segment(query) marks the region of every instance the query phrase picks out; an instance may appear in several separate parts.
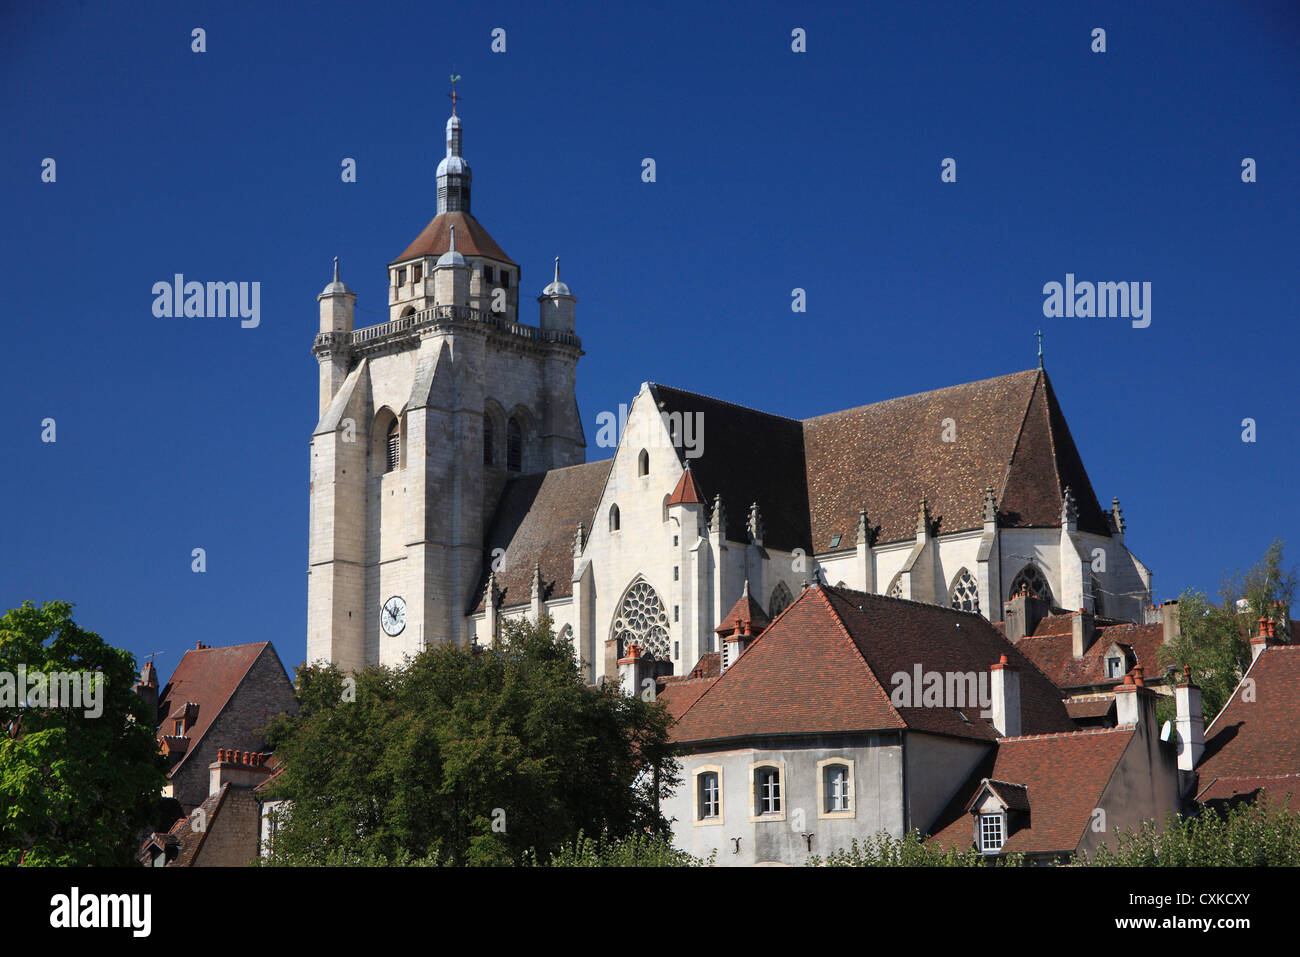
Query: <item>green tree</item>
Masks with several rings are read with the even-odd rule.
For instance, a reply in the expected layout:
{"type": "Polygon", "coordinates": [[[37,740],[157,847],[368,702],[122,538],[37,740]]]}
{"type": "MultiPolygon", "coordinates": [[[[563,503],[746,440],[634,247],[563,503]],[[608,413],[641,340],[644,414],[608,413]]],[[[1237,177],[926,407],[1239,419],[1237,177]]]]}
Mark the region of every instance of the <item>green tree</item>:
{"type": "Polygon", "coordinates": [[[1207,809],[1198,816],[1185,818],[1170,814],[1162,831],[1151,821],[1144,822],[1138,828],[1118,833],[1115,846],[1102,845],[1092,857],[1082,856],[1078,863],[1091,866],[1152,867],[1193,867],[1216,866],[1248,867],[1267,866],[1300,866],[1300,814],[1291,811],[1287,802],[1259,801],[1241,804],[1225,813],[1207,809]]]}
{"type": "Polygon", "coordinates": [[[549,621],[505,623],[502,641],[491,649],[429,648],[399,668],[370,668],[350,680],[330,666],[298,669],[299,716],[281,716],[268,728],[268,743],[286,762],[274,792],[293,802],[277,834],[273,863],[320,864],[341,860],[408,859],[455,864],[516,864],[530,851],[544,861],[583,831],[612,838],[669,833],[657,803],[680,782],[668,738],[669,715],[662,706],[625,695],[611,682],[597,688],[586,687],[567,641],[555,637],[549,621]]]}
{"type": "MultiPolygon", "coordinates": [[[[637,834],[624,838],[610,838],[598,840],[579,833],[576,839],[562,847],[549,858],[544,866],[553,867],[696,867],[713,866],[716,858],[716,849],[705,860],[673,847],[670,837],[665,835],[637,834]]],[[[529,853],[525,858],[527,863],[539,866],[535,855],[529,853]]]]}
{"type": "Polygon", "coordinates": [[[71,619],[71,604],[51,601],[38,608],[30,601],[0,617],[0,864],[46,866],[127,866],[135,863],[139,834],[151,823],[165,779],[165,761],[159,753],[154,735],[154,716],[134,690],[136,671],[133,655],[105,643],[98,635],[79,628],[71,619]],[[27,681],[18,682],[20,669],[29,676],[60,673],[97,674],[91,696],[98,695],[98,708],[55,706],[49,698],[25,697],[27,681]]]}
{"type": "MultiPolygon", "coordinates": [[[[1186,591],[1179,598],[1180,634],[1161,649],[1161,665],[1172,665],[1180,672],[1185,665],[1202,692],[1203,713],[1208,724],[1228,701],[1251,659],[1250,637],[1258,632],[1258,618],[1277,617],[1276,602],[1288,609],[1295,596],[1297,581],[1295,569],[1284,567],[1284,542],[1279,538],[1271,544],[1260,560],[1244,572],[1231,572],[1223,577],[1217,605],[1204,592],[1186,591]],[[1237,601],[1245,598],[1249,611],[1238,611],[1237,601]]],[[[1290,628],[1282,623],[1284,633],[1290,628]]]]}

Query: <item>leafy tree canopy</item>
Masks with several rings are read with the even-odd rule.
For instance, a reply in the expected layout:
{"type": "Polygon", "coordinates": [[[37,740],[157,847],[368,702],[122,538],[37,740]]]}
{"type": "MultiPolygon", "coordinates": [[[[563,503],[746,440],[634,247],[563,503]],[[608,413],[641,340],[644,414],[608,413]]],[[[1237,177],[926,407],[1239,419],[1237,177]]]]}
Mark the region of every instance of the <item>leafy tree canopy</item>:
{"type": "Polygon", "coordinates": [[[537,623],[508,621],[501,642],[489,649],[466,649],[443,645],[425,650],[400,668],[370,668],[351,678],[332,666],[300,668],[296,674],[301,713],[276,719],[268,729],[268,743],[286,762],[273,793],[292,802],[277,832],[271,864],[309,864],[380,860],[451,864],[512,864],[524,862],[527,852],[546,860],[584,832],[615,840],[639,834],[668,835],[668,826],[657,805],[679,782],[668,738],[669,715],[662,706],[623,694],[612,681],[599,688],[586,687],[568,642],[555,636],[549,619],[537,623]]]}
{"type": "Polygon", "coordinates": [[[132,654],[107,644],[96,634],[79,628],[71,619],[71,604],[51,601],[38,608],[30,601],[0,617],[0,865],[123,866],[134,864],[140,833],[149,825],[165,780],[165,763],[156,745],[153,713],[135,691],[136,667],[132,654]],[[49,676],[62,673],[76,680],[76,707],[69,706],[74,683],[49,682],[49,676]]]}

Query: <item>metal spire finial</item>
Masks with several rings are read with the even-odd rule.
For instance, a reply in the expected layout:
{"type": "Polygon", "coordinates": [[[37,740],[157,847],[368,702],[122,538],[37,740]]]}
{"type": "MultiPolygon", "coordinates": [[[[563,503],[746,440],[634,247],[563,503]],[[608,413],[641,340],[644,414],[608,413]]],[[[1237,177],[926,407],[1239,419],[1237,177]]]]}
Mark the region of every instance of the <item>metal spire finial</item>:
{"type": "Polygon", "coordinates": [[[560,257],[556,255],[555,260],[555,265],[554,280],[557,284],[560,281],[559,270],[560,257]]]}
{"type": "Polygon", "coordinates": [[[450,241],[449,252],[453,253],[456,251],[455,240],[455,224],[450,224],[450,241]]]}
{"type": "Polygon", "coordinates": [[[1035,334],[1038,342],[1038,367],[1043,369],[1043,358],[1042,341],[1044,337],[1040,328],[1035,334]]]}
{"type": "Polygon", "coordinates": [[[333,280],[338,283],[339,280],[339,270],[338,268],[339,258],[337,255],[333,257],[334,270],[333,273],[333,280]]]}
{"type": "Polygon", "coordinates": [[[457,74],[450,74],[450,80],[452,87],[449,97],[452,101],[452,115],[456,115],[456,106],[460,97],[456,89],[455,84],[461,79],[461,75],[457,74]]]}

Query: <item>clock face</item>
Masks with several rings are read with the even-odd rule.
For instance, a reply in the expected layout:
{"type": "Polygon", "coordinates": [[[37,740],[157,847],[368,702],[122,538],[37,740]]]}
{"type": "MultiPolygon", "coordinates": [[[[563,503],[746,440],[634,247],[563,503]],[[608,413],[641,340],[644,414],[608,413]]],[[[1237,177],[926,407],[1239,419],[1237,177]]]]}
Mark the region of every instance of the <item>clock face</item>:
{"type": "Polygon", "coordinates": [[[392,596],[383,604],[381,612],[381,626],[385,634],[392,636],[396,636],[404,630],[406,622],[406,602],[399,596],[392,596]]]}

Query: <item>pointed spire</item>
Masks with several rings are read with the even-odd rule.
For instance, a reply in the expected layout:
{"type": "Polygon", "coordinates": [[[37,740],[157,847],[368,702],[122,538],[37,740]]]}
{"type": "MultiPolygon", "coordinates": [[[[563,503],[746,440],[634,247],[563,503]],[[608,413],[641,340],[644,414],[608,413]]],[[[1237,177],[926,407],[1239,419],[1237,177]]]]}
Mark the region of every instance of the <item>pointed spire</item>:
{"type": "Polygon", "coordinates": [[[531,594],[532,599],[535,600],[542,596],[544,587],[539,562],[535,562],[532,579],[531,594]]]}
{"type": "Polygon", "coordinates": [[[1111,520],[1111,524],[1116,533],[1121,535],[1124,533],[1126,526],[1118,497],[1114,497],[1112,501],[1111,520]]]}
{"type": "Polygon", "coordinates": [[[494,570],[492,570],[489,575],[487,584],[485,588],[484,601],[486,605],[495,606],[499,593],[497,578],[494,570]]]}
{"type": "Polygon", "coordinates": [[[867,520],[866,508],[860,508],[858,520],[856,541],[858,545],[870,545],[870,529],[867,520]]]}
{"type": "Polygon", "coordinates": [[[995,523],[997,518],[997,511],[995,493],[992,485],[985,488],[983,511],[983,520],[985,524],[995,523]]]}
{"type": "Polygon", "coordinates": [[[580,559],[584,544],[584,526],[582,522],[579,522],[576,527],[573,542],[573,556],[575,560],[580,559]]]}
{"type": "Polygon", "coordinates": [[[725,512],[720,493],[715,495],[714,504],[710,522],[711,531],[725,537],[726,527],[726,521],[725,512]]]}
{"type": "Polygon", "coordinates": [[[751,504],[749,513],[747,526],[750,539],[755,544],[761,546],[763,542],[764,527],[758,504],[755,502],[751,504]]]}
{"type": "Polygon", "coordinates": [[[1036,332],[1036,336],[1038,343],[1038,368],[1043,369],[1043,354],[1042,343],[1044,336],[1041,329],[1036,332]]]}
{"type": "Polygon", "coordinates": [[[685,469],[669,498],[667,505],[703,505],[705,501],[691,470],[688,461],[685,469]]]}
{"type": "Polygon", "coordinates": [[[924,496],[920,501],[917,518],[916,532],[918,536],[928,536],[930,531],[930,517],[927,499],[924,496]]]}

